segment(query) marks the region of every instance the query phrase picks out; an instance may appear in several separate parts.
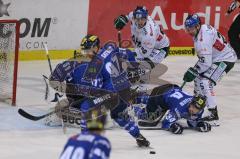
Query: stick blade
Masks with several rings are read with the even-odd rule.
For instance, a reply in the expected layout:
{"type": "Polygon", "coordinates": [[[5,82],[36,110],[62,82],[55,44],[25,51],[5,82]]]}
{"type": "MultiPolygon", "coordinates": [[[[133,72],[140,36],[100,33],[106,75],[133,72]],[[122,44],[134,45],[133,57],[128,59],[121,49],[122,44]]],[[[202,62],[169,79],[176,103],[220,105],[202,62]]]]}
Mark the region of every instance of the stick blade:
{"type": "Polygon", "coordinates": [[[33,116],[22,109],[18,109],[18,113],[22,116],[28,119],[35,121],[42,119],[42,116],[36,117],[37,116],[33,116]]]}

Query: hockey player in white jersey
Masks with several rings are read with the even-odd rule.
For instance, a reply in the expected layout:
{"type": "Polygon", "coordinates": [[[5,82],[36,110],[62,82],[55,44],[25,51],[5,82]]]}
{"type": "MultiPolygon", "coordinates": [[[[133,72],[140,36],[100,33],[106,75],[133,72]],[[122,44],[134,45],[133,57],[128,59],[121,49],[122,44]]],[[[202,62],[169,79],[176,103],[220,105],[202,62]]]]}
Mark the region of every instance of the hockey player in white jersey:
{"type": "Polygon", "coordinates": [[[121,15],[114,20],[114,25],[117,30],[121,30],[130,20],[131,26],[131,30],[132,40],[134,44],[134,50],[136,53],[136,59],[140,64],[144,65],[144,68],[152,70],[156,66],[154,65],[161,63],[162,60],[168,55],[169,47],[169,42],[170,44],[168,37],[163,32],[161,29],[148,14],[148,12],[145,6],[138,6],[135,10],[131,12],[127,15],[121,15]]]}
{"type": "Polygon", "coordinates": [[[190,67],[184,75],[183,80],[186,82],[190,82],[194,80],[194,94],[201,94],[207,96],[207,107],[209,111],[209,115],[205,116],[204,120],[209,121],[217,120],[219,119],[218,115],[216,97],[213,88],[222,77],[224,75],[230,71],[233,67],[237,59],[236,53],[235,52],[225,39],[223,35],[210,25],[201,24],[200,17],[196,14],[192,14],[194,15],[189,15],[185,21],[185,28],[187,33],[193,37],[194,47],[198,57],[198,60],[194,67],[190,67]]]}

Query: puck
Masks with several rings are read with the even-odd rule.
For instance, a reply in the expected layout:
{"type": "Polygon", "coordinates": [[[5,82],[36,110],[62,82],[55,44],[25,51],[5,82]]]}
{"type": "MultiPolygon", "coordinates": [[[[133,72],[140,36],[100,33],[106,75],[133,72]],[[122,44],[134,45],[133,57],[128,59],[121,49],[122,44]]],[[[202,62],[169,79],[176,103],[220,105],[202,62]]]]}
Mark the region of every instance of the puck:
{"type": "Polygon", "coordinates": [[[155,153],[157,152],[153,151],[148,152],[151,154],[157,154],[155,153]]]}

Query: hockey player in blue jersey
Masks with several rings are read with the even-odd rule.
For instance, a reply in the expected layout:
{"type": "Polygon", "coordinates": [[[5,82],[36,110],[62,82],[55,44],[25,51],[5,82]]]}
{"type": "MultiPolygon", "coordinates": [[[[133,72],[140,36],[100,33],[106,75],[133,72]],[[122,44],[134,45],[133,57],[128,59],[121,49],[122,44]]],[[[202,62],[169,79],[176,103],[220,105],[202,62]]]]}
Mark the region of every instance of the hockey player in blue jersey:
{"type": "MultiPolygon", "coordinates": [[[[157,110],[161,110],[159,111],[158,116],[162,117],[162,113],[166,113],[165,117],[162,121],[162,128],[170,131],[175,134],[181,134],[184,130],[182,125],[176,121],[183,118],[187,120],[188,126],[192,128],[201,132],[207,132],[211,130],[211,125],[208,123],[201,120],[202,115],[206,104],[206,97],[201,95],[195,96],[191,96],[184,92],[181,88],[176,85],[166,84],[167,85],[160,86],[153,89],[151,95],[142,95],[137,98],[137,103],[142,103],[146,104],[146,111],[148,114],[157,110]]],[[[144,113],[141,109],[137,110],[143,112],[138,113],[140,120],[144,113]]],[[[156,121],[160,123],[160,119],[156,121]]]]}
{"type": "Polygon", "coordinates": [[[83,132],[68,139],[68,140],[60,156],[60,159],[108,159],[110,156],[111,149],[111,145],[108,139],[100,134],[104,133],[103,132],[106,119],[106,112],[102,112],[101,110],[97,110],[93,109],[95,110],[90,111],[86,114],[87,118],[88,118],[87,123],[88,132],[83,132]]]}
{"type": "MultiPolygon", "coordinates": [[[[87,112],[93,108],[102,106],[106,107],[110,110],[111,114],[111,118],[122,127],[123,127],[136,139],[138,146],[149,146],[149,141],[144,137],[140,134],[139,128],[136,125],[131,119],[128,115],[126,109],[129,105],[129,102],[132,98],[132,94],[130,88],[131,85],[128,79],[127,74],[122,67],[122,61],[133,61],[132,65],[135,66],[134,59],[134,54],[130,50],[124,49],[119,48],[113,45],[105,45],[100,50],[100,41],[98,37],[94,35],[88,35],[83,38],[81,45],[81,51],[83,55],[90,59],[90,61],[82,64],[72,72],[70,78],[68,78],[66,92],[69,94],[77,92],[71,90],[74,89],[70,86],[87,86],[92,89],[81,90],[82,93],[86,93],[82,99],[75,102],[70,106],[79,109],[83,113],[87,112]]],[[[81,126],[83,131],[87,131],[86,126],[86,121],[81,119],[81,126]]]]}

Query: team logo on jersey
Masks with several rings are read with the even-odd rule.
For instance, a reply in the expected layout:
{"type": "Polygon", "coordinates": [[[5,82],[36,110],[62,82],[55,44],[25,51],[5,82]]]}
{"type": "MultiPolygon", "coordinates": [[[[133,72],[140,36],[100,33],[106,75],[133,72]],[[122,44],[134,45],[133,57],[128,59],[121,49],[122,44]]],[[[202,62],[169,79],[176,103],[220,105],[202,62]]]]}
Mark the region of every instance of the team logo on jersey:
{"type": "Polygon", "coordinates": [[[4,15],[9,16],[9,14],[7,10],[9,6],[11,3],[4,4],[2,1],[3,0],[0,0],[0,17],[2,17],[4,15]]]}

